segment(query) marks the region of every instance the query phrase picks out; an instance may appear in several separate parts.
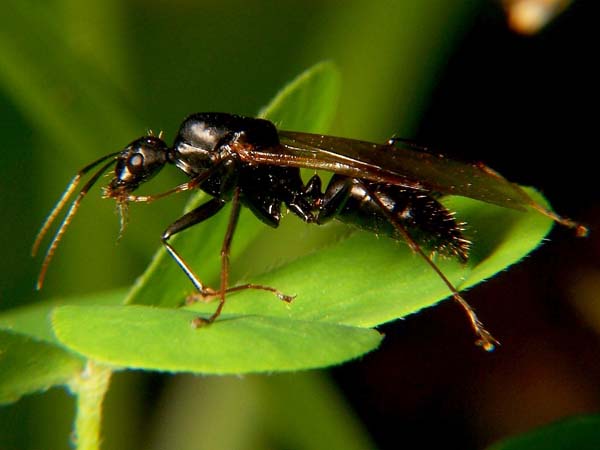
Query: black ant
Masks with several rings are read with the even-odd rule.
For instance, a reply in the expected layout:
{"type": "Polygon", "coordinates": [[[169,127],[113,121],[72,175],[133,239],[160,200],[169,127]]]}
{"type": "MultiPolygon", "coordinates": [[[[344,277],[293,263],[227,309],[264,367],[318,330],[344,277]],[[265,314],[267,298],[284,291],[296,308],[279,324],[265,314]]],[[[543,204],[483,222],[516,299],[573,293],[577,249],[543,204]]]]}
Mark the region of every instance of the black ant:
{"type": "Polygon", "coordinates": [[[569,219],[561,217],[534,201],[526,192],[483,164],[458,162],[427,151],[401,139],[392,138],[384,145],[337,137],[279,130],[269,121],[223,113],[196,113],[185,119],[171,148],[158,136],[148,135],[135,140],[121,151],[107,155],[81,169],[74,178],[42,227],[33,246],[33,255],[37,251],[44,236],[73,193],[84,175],[97,166],[101,165],[79,192],[69,209],[47,251],[37,283],[38,290],[42,286],[48,266],[63,235],[86,194],[106,170],[116,163],[114,178],[105,189],[104,196],[115,199],[121,213],[123,229],[128,202],[148,202],[179,192],[199,188],[212,196],[210,200],[175,221],[162,234],[162,244],[198,290],[195,298],[219,296],[219,305],[209,318],[197,318],[194,323],[197,327],[215,321],[221,313],[227,292],[249,289],[268,290],[287,302],[293,299],[271,287],[252,284],[229,287],[229,253],[241,206],[246,206],[264,223],[275,228],[280,224],[282,204],[306,223],[322,224],[334,219],[408,243],[409,247],[425,261],[447,286],[452,296],[464,309],[478,338],[477,343],[487,350],[493,349],[496,341],[483,326],[472,309],[423,248],[467,262],[470,243],[463,235],[463,227],[437,199],[440,194],[459,195],[517,210],[533,209],[562,225],[575,229],[577,236],[586,236],[587,228],[569,219]],[[233,203],[221,253],[220,289],[216,291],[205,286],[169,242],[170,237],[215,215],[229,202],[233,203]],[[164,193],[148,196],[131,195],[133,191],[160,171],[167,164],[173,164],[191,179],[164,193]],[[300,177],[300,167],[334,172],[333,176],[323,191],[320,177],[316,174],[305,184],[300,177]]]}

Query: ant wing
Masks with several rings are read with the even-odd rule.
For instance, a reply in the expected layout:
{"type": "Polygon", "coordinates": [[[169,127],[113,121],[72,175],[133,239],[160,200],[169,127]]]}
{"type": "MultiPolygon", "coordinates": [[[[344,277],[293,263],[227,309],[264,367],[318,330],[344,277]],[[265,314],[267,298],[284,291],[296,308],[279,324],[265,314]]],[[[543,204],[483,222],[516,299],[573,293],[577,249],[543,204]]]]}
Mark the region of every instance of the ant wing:
{"type": "Polygon", "coordinates": [[[459,162],[440,155],[404,146],[376,144],[357,140],[299,132],[279,131],[280,145],[275,147],[255,149],[249,148],[239,149],[240,156],[247,162],[308,168],[328,171],[347,176],[407,187],[414,189],[462,196],[518,210],[525,210],[525,207],[542,208],[523,190],[483,164],[459,162]]]}
{"type": "Polygon", "coordinates": [[[531,208],[562,225],[575,230],[577,236],[586,236],[589,231],[586,227],[566,217],[562,217],[535,201],[518,185],[510,182],[492,169],[481,163],[468,163],[455,161],[440,155],[406,146],[402,147],[390,144],[383,145],[345,138],[290,131],[279,131],[280,144],[273,147],[256,148],[248,145],[239,145],[232,148],[242,160],[254,164],[265,164],[324,170],[346,176],[406,187],[423,191],[462,196],[521,211],[531,208]]]}

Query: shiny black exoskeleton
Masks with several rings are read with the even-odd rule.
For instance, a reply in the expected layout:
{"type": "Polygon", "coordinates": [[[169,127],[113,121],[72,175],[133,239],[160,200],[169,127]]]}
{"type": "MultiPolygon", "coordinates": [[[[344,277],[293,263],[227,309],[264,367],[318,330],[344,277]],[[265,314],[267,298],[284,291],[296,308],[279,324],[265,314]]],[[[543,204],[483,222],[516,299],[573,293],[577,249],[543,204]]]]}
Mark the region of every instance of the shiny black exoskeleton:
{"type": "Polygon", "coordinates": [[[206,170],[214,171],[199,187],[214,197],[216,201],[228,201],[232,199],[235,189],[239,188],[240,200],[244,206],[249,207],[259,219],[268,225],[276,227],[281,219],[281,205],[285,204],[287,208],[304,220],[311,222],[315,220],[312,214],[313,206],[306,198],[304,186],[298,168],[279,166],[256,165],[242,161],[232,148],[242,146],[260,150],[266,148],[274,148],[279,144],[278,131],[270,121],[219,113],[206,113],[191,115],[183,122],[173,145],[168,154],[168,159],[191,178],[202,176],[206,170]]]}
{"type": "Polygon", "coordinates": [[[430,249],[457,256],[465,262],[468,255],[468,241],[463,238],[460,227],[449,212],[432,196],[414,189],[339,175],[333,177],[324,192],[321,192],[321,180],[317,174],[305,185],[302,180],[299,168],[273,165],[258,165],[241,159],[236,149],[244,146],[256,150],[277,148],[280,144],[278,131],[270,121],[219,113],[193,114],[183,122],[174,143],[170,148],[159,138],[148,136],[135,141],[118,157],[117,175],[110,188],[116,193],[120,186],[128,193],[155,174],[167,162],[174,164],[191,178],[205,177],[199,187],[215,198],[185,216],[168,228],[163,236],[165,240],[176,233],[215,214],[239,189],[239,201],[267,225],[277,227],[280,221],[282,204],[305,222],[322,224],[334,218],[370,231],[403,239],[388,218],[389,213],[410,232],[418,243],[430,249]],[[379,204],[364,187],[376,193],[380,200],[379,204]]]}
{"type": "MultiPolygon", "coordinates": [[[[246,206],[265,224],[276,228],[280,223],[282,205],[307,223],[324,224],[333,218],[376,233],[408,241],[414,249],[421,246],[467,261],[469,242],[462,237],[461,224],[457,224],[449,211],[427,192],[410,187],[378,182],[339,174],[334,175],[323,192],[319,176],[315,175],[304,185],[299,168],[280,164],[258,164],[252,160],[244,157],[246,151],[259,153],[267,152],[271,158],[277,157],[277,149],[281,147],[279,132],[270,121],[220,113],[198,113],[188,117],[182,124],[172,147],[168,147],[162,139],[152,136],[145,136],[131,143],[117,158],[116,176],[106,190],[106,195],[121,201],[146,201],[152,198],[132,196],[131,192],[154,175],[167,163],[172,163],[192,179],[183,188],[199,187],[214,198],[181,217],[165,230],[161,238],[166,248],[203,295],[207,290],[168,241],[171,236],[207,219],[221,210],[227,202],[233,201],[234,205],[223,248],[222,291],[227,290],[228,254],[239,211],[239,204],[246,206]]],[[[218,316],[224,301],[223,296],[220,305],[210,321],[218,316]]]]}

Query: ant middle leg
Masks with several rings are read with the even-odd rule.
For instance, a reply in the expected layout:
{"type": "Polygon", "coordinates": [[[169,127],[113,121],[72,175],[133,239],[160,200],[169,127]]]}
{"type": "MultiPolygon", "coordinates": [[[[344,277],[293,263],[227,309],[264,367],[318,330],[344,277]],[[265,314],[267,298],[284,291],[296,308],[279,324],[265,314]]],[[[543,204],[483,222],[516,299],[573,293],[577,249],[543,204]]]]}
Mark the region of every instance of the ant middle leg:
{"type": "Polygon", "coordinates": [[[240,189],[238,186],[234,191],[232,199],[232,207],[228,224],[221,250],[221,267],[220,278],[219,303],[214,313],[207,319],[198,316],[192,323],[193,327],[198,327],[212,323],[220,316],[225,303],[225,296],[228,285],[229,275],[229,259],[232,240],[239,217],[240,209],[240,189]]]}

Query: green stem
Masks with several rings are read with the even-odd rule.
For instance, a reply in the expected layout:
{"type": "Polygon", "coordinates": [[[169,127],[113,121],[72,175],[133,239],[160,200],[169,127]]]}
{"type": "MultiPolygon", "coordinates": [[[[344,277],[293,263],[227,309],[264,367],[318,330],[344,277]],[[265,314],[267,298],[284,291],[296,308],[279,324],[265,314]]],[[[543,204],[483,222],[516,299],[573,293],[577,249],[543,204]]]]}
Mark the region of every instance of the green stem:
{"type": "Polygon", "coordinates": [[[112,370],[106,366],[100,365],[90,360],[83,371],[79,375],[70,385],[72,391],[77,397],[77,409],[74,427],[73,444],[77,450],[100,450],[100,435],[102,415],[102,406],[104,398],[109,386],[112,370]]]}

